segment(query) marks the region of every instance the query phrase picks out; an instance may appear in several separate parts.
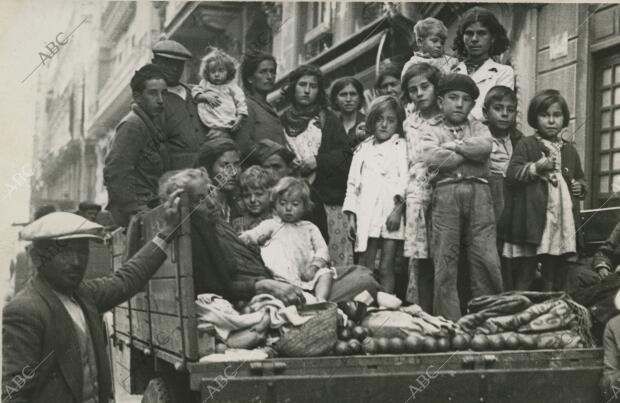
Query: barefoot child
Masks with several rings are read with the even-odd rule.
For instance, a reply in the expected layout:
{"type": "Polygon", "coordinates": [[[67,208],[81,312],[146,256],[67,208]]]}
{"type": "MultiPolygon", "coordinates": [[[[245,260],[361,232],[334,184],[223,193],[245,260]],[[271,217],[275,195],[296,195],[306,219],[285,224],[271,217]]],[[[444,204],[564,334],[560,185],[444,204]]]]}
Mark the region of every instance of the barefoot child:
{"type": "Polygon", "coordinates": [[[432,214],[431,253],[434,269],[433,313],[455,321],[459,319],[469,298],[500,293],[502,289],[499,257],[494,247],[496,240],[496,231],[491,196],[487,179],[489,172],[489,158],[492,147],[492,138],[486,126],[479,121],[467,119],[479,93],[476,84],[467,75],[449,74],[441,78],[436,89],[439,106],[443,114],[443,122],[425,129],[422,135],[422,151],[429,171],[436,171],[431,204],[432,214]],[[467,272],[459,272],[459,262],[462,256],[467,272]],[[462,285],[469,284],[469,288],[462,285]]]}
{"type": "Polygon", "coordinates": [[[283,177],[272,190],[271,200],[276,212],[276,217],[265,220],[251,230],[243,232],[240,237],[245,243],[262,245],[261,250],[261,255],[266,266],[271,271],[275,278],[292,284],[310,292],[314,291],[314,295],[318,300],[323,301],[330,295],[334,273],[329,267],[330,260],[327,245],[318,228],[308,221],[301,220],[302,216],[312,209],[309,187],[303,179],[290,177],[283,177]]]}
{"type": "MultiPolygon", "coordinates": [[[[493,137],[493,146],[490,158],[490,174],[488,179],[493,203],[496,225],[499,231],[499,224],[504,207],[504,201],[507,194],[505,180],[507,167],[516,145],[523,135],[520,131],[516,129],[517,97],[513,90],[509,87],[498,85],[490,89],[485,98],[483,106],[483,114],[487,125],[493,137]]],[[[509,269],[507,260],[501,258],[503,243],[500,239],[498,231],[497,249],[500,256],[504,286],[505,290],[513,290],[515,286],[513,276],[509,269]]]]}
{"type": "Polygon", "coordinates": [[[435,91],[441,75],[439,69],[426,63],[418,63],[410,66],[403,76],[402,86],[405,101],[414,103],[415,111],[409,114],[404,123],[404,130],[408,153],[408,166],[409,172],[406,196],[406,210],[404,256],[410,258],[409,265],[409,281],[407,291],[407,301],[418,304],[427,312],[432,312],[433,270],[429,252],[428,229],[427,221],[432,190],[430,181],[434,176],[434,172],[429,172],[425,163],[420,141],[423,131],[430,126],[435,126],[441,123],[443,119],[438,106],[435,91]]]}
{"type": "Polygon", "coordinates": [[[502,237],[505,241],[503,255],[518,262],[517,282],[524,290],[530,287],[539,261],[541,265],[544,291],[559,291],[565,289],[566,273],[565,261],[576,254],[576,212],[578,215],[578,200],[583,198],[586,192],[585,177],[577,151],[573,145],[563,140],[561,135],[569,123],[570,114],[565,100],[557,90],[542,90],[531,100],[528,110],[528,124],[537,131],[533,136],[524,137],[517,146],[507,169],[507,180],[511,186],[511,198],[506,201],[505,214],[502,221],[501,230],[502,237]]]}
{"type": "Polygon", "coordinates": [[[272,217],[270,198],[270,192],[276,181],[271,173],[260,166],[254,165],[245,170],[239,177],[239,184],[241,200],[244,206],[244,214],[240,217],[235,218],[231,224],[237,233],[252,229],[265,220],[272,217]]]}
{"type": "Polygon", "coordinates": [[[458,64],[458,59],[445,54],[444,47],[447,36],[447,29],[443,22],[435,18],[431,17],[418,21],[414,27],[414,33],[418,49],[410,59],[404,66],[402,72],[403,78],[410,66],[419,63],[427,63],[439,69],[442,73],[446,74],[450,72],[452,68],[458,64]]]}
{"type": "Polygon", "coordinates": [[[248,111],[244,93],[237,84],[233,81],[236,71],[234,58],[217,48],[213,48],[203,57],[200,68],[200,74],[202,78],[199,84],[192,89],[192,96],[198,104],[197,108],[199,117],[204,125],[210,129],[207,135],[208,139],[224,136],[230,138],[237,132],[243,119],[248,116],[248,111]]]}
{"type": "Polygon", "coordinates": [[[403,138],[402,124],[405,116],[404,111],[398,100],[392,96],[380,96],[374,100],[370,107],[366,122],[366,128],[373,135],[360,144],[354,155],[349,173],[343,210],[348,216],[350,237],[355,239],[355,252],[364,252],[360,257],[360,264],[373,269],[377,252],[381,248],[381,255],[379,269],[379,281],[385,292],[393,293],[395,288],[395,259],[397,248],[404,237],[404,198],[408,176],[407,171],[407,155],[406,144],[403,138]]]}

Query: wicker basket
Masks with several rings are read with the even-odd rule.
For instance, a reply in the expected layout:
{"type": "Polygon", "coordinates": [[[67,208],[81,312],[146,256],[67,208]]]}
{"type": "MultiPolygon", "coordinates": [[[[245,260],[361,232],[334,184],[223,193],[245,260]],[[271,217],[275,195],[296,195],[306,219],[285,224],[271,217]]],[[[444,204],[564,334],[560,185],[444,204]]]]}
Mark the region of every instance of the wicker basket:
{"type": "Polygon", "coordinates": [[[298,313],[302,316],[312,316],[312,318],[302,325],[298,327],[294,327],[290,328],[282,334],[280,340],[276,343],[274,347],[281,356],[290,357],[304,357],[319,356],[331,352],[333,347],[337,340],[337,304],[326,302],[317,304],[309,305],[299,308],[298,313]]]}

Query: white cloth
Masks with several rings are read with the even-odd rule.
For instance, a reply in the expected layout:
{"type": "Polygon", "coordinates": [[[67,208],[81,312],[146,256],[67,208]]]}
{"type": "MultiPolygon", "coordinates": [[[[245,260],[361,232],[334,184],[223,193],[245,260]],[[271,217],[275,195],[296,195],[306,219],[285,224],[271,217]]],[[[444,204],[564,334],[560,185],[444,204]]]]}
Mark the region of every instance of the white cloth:
{"type": "Polygon", "coordinates": [[[445,54],[439,57],[435,58],[423,54],[419,52],[415,52],[413,56],[406,62],[402,70],[401,79],[403,78],[409,68],[415,64],[426,63],[439,69],[442,74],[446,74],[450,72],[459,62],[457,58],[450,56],[445,54]]]}
{"type": "Polygon", "coordinates": [[[214,108],[203,102],[197,103],[198,114],[203,124],[210,128],[230,129],[233,125],[238,116],[248,116],[248,110],[244,94],[240,87],[233,81],[219,85],[213,84],[203,79],[198,85],[192,88],[192,97],[208,92],[218,97],[221,104],[214,108]]]}
{"type": "MultiPolygon", "coordinates": [[[[470,76],[474,81],[478,87],[480,94],[476,101],[475,105],[469,115],[478,120],[483,120],[483,114],[482,109],[486,95],[491,88],[497,85],[502,85],[514,89],[515,84],[514,71],[511,66],[498,63],[489,58],[474,72],[470,76]]],[[[467,69],[464,62],[460,62],[451,72],[461,74],[468,75],[467,69]]]]}
{"type": "Polygon", "coordinates": [[[324,275],[334,275],[334,271],[329,268],[329,250],[317,226],[310,222],[304,220],[294,223],[283,222],[278,216],[263,221],[256,227],[243,233],[253,241],[261,246],[261,255],[266,266],[276,278],[310,291],[314,290],[318,278],[324,275]],[[311,281],[302,281],[300,274],[300,270],[313,264],[319,268],[311,281]]]}
{"type": "MultiPolygon", "coordinates": [[[[296,136],[290,136],[284,131],[284,136],[287,143],[290,148],[299,160],[303,161],[311,159],[316,159],[322,140],[322,132],[320,128],[320,123],[315,117],[309,121],[308,126],[305,131],[296,136]]],[[[312,185],[316,177],[316,173],[312,172],[307,178],[312,185]]]]}
{"type": "Polygon", "coordinates": [[[404,221],[402,217],[399,229],[395,231],[388,231],[385,224],[388,217],[395,207],[395,196],[399,196],[404,201],[408,178],[407,146],[405,140],[394,134],[391,138],[381,143],[377,143],[374,137],[370,137],[360,144],[354,154],[348,177],[346,194],[343,206],[343,211],[347,211],[355,214],[357,227],[355,251],[362,252],[366,250],[368,237],[403,240],[404,236],[404,221]]]}

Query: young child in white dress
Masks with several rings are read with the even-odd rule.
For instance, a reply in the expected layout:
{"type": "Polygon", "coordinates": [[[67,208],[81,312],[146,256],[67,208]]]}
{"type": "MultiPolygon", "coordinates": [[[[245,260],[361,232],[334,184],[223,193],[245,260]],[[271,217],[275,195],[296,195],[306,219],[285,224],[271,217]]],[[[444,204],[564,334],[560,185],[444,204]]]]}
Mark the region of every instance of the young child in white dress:
{"type": "Polygon", "coordinates": [[[342,209],[347,215],[349,223],[349,236],[355,239],[355,252],[361,252],[359,263],[374,270],[377,251],[381,249],[379,269],[379,281],[386,292],[393,293],[395,288],[395,260],[397,248],[401,246],[404,238],[404,227],[405,195],[408,179],[408,167],[406,142],[403,136],[403,124],[405,113],[398,99],[390,95],[377,97],[370,106],[365,128],[373,135],[361,143],[355,151],[349,172],[346,195],[342,209]]]}
{"type": "Polygon", "coordinates": [[[439,69],[442,73],[447,74],[459,63],[457,58],[445,54],[444,47],[447,36],[447,29],[443,22],[435,18],[431,17],[418,21],[414,27],[414,33],[419,51],[415,51],[413,56],[405,64],[402,71],[401,78],[404,76],[410,66],[419,63],[427,63],[439,69]]]}
{"type": "Polygon", "coordinates": [[[283,177],[272,190],[271,199],[276,213],[276,217],[263,221],[256,227],[241,234],[240,238],[247,244],[257,244],[261,246],[261,255],[266,266],[272,273],[276,279],[282,280],[299,287],[306,291],[313,292],[317,300],[324,301],[329,297],[335,272],[330,266],[328,247],[317,226],[308,221],[301,220],[302,216],[312,209],[312,203],[310,199],[310,188],[302,178],[283,177]]]}
{"type": "Polygon", "coordinates": [[[212,48],[202,59],[200,70],[201,80],[199,84],[192,89],[192,95],[197,104],[198,115],[201,121],[210,130],[207,134],[208,139],[224,136],[230,138],[237,132],[244,118],[248,116],[248,111],[244,93],[238,85],[233,81],[236,71],[234,59],[220,49],[212,48]]]}

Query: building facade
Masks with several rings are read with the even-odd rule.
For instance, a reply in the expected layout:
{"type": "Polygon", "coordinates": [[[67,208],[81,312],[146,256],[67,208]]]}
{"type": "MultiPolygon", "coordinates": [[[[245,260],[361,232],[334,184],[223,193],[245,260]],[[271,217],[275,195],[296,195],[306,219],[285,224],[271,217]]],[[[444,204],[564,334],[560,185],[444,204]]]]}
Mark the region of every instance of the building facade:
{"type": "MultiPolygon", "coordinates": [[[[87,15],[89,20],[72,38],[73,43],[40,73],[34,158],[35,173],[32,184],[32,209],[49,201],[66,210],[85,200],[106,204],[107,198],[102,176],[103,161],[116,126],[128,110],[131,100],[129,81],[135,70],[150,60],[152,45],[163,36],[179,41],[195,55],[187,65],[183,80],[190,83],[198,82],[198,67],[206,46],[218,46],[238,59],[245,51],[270,51],[278,60],[278,84],[285,84],[288,73],[301,64],[310,63],[319,66],[330,79],[350,75],[358,77],[365,84],[367,100],[374,96],[373,85],[378,69],[389,64],[400,66],[411,56],[413,41],[411,28],[418,19],[433,16],[445,22],[449,32],[447,47],[451,47],[460,15],[472,5],[463,3],[299,2],[92,2],[75,6],[72,22],[75,26],[87,15]]],[[[519,102],[519,126],[527,134],[532,134],[524,116],[528,101],[538,90],[557,88],[567,99],[571,113],[569,139],[575,142],[583,162],[590,188],[584,207],[607,207],[620,204],[616,192],[620,190],[620,4],[522,4],[490,3],[483,6],[494,12],[507,30],[512,46],[499,61],[512,65],[516,73],[519,102]]],[[[269,98],[281,109],[285,106],[276,90],[269,98]]]]}

